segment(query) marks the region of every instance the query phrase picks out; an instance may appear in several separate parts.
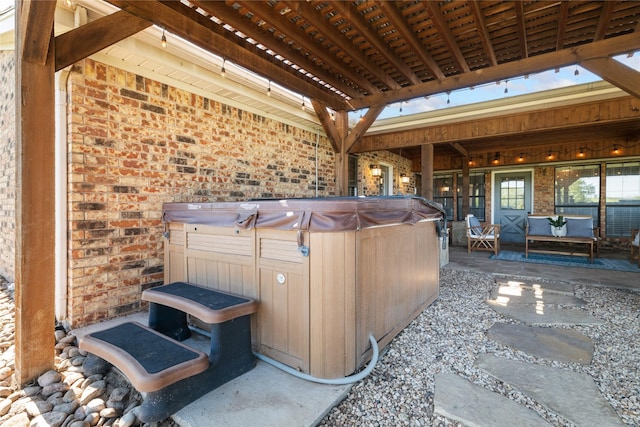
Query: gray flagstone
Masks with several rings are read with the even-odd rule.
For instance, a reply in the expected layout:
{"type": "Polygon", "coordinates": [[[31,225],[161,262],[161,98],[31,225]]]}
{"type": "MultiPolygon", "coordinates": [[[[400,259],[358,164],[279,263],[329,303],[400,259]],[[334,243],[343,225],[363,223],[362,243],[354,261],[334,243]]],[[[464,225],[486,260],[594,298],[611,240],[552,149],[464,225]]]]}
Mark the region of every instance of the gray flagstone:
{"type": "Polygon", "coordinates": [[[574,330],[544,327],[533,327],[520,324],[494,323],[487,333],[488,337],[508,346],[537,357],[564,362],[572,362],[584,364],[590,364],[593,356],[594,348],[594,343],[589,337],[574,330]]]}
{"type": "Polygon", "coordinates": [[[620,426],[624,425],[609,403],[605,400],[591,377],[587,375],[574,372],[568,370],[532,364],[489,355],[482,355],[474,362],[477,366],[496,378],[510,385],[578,426],[620,426]]]}
{"type": "Polygon", "coordinates": [[[523,427],[546,426],[550,425],[534,411],[523,406],[497,393],[492,392],[457,375],[440,373],[435,376],[434,412],[448,418],[462,422],[465,426],[476,427],[511,427],[516,426],[523,427]]]}
{"type": "Polygon", "coordinates": [[[498,300],[487,300],[486,303],[495,311],[504,315],[531,325],[577,325],[604,324],[602,320],[590,315],[584,311],[579,309],[574,309],[560,308],[548,305],[541,301],[535,304],[511,304],[498,300]]]}
{"type": "Polygon", "coordinates": [[[586,304],[584,300],[571,295],[549,291],[542,289],[528,289],[515,286],[500,285],[491,289],[490,300],[503,301],[511,305],[516,304],[536,304],[542,302],[546,305],[582,306],[586,304]]]}
{"type": "Polygon", "coordinates": [[[574,287],[571,283],[553,282],[546,283],[529,279],[521,279],[506,278],[502,279],[497,279],[495,284],[502,286],[518,286],[523,289],[532,290],[541,290],[545,292],[551,292],[573,296],[574,294],[574,287]]]}

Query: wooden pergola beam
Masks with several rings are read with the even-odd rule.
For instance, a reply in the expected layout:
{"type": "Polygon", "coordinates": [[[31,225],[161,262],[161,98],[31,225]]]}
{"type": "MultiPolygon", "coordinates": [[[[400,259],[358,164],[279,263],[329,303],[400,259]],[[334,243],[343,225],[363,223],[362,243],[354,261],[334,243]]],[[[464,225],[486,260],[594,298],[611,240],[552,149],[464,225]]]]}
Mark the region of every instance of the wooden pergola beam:
{"type": "Polygon", "coordinates": [[[487,29],[484,17],[480,10],[480,5],[476,2],[472,1],[468,3],[468,4],[473,16],[476,23],[476,30],[477,30],[481,40],[483,48],[489,59],[491,65],[494,66],[498,63],[496,57],[493,47],[490,36],[487,29]]]}
{"type": "Polygon", "coordinates": [[[152,23],[123,11],[118,11],[60,35],[55,38],[56,49],[55,70],[58,71],[66,67],[149,27],[152,23]]]}
{"type": "Polygon", "coordinates": [[[439,6],[434,2],[426,2],[425,4],[430,13],[431,20],[438,31],[448,49],[451,53],[459,68],[463,73],[468,73],[470,69],[454,37],[449,28],[449,27],[441,13],[439,6]]]}
{"type": "Polygon", "coordinates": [[[592,59],[580,62],[581,66],[599,76],[604,80],[616,86],[635,97],[640,98],[640,72],[637,71],[611,58],[602,58],[598,59],[592,59]]]}
{"type": "Polygon", "coordinates": [[[590,59],[605,58],[619,54],[637,50],[640,46],[640,31],[629,34],[607,39],[558,51],[527,58],[517,61],[500,64],[493,67],[477,70],[435,81],[431,81],[416,85],[402,88],[392,92],[370,95],[363,98],[350,100],[350,105],[355,109],[365,108],[370,105],[388,104],[449,91],[483,84],[539,72],[583,62],[590,59]]]}

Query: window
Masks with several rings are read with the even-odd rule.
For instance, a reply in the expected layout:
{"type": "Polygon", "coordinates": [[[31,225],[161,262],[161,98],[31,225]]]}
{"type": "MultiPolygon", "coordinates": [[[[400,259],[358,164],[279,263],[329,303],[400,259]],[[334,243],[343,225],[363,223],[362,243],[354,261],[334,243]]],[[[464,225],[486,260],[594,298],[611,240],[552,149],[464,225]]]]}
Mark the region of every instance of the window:
{"type": "Polygon", "coordinates": [[[446,212],[447,218],[449,220],[453,220],[453,174],[448,174],[446,175],[434,175],[433,186],[433,201],[442,204],[446,212]]]}
{"type": "Polygon", "coordinates": [[[500,209],[505,210],[523,210],[525,207],[525,177],[504,177],[500,183],[500,209]]]}
{"type": "Polygon", "coordinates": [[[599,165],[586,165],[584,166],[573,166],[559,167],[555,168],[555,181],[554,196],[555,214],[562,214],[588,215],[592,217],[594,222],[594,226],[598,226],[599,222],[600,180],[600,169],[599,165]]]}
{"type": "MultiPolygon", "coordinates": [[[[485,221],[485,177],[484,173],[470,173],[469,178],[469,213],[473,215],[481,221],[485,221]]],[[[462,174],[458,174],[457,179],[458,186],[457,187],[457,219],[460,221],[464,220],[464,216],[462,210],[462,174]]]]}
{"type": "Polygon", "coordinates": [[[623,163],[607,164],[606,169],[606,236],[630,236],[630,229],[640,227],[640,162],[631,162],[629,163],[623,163]]]}
{"type": "Polygon", "coordinates": [[[348,155],[348,196],[358,196],[358,157],[353,155],[348,155]]]}

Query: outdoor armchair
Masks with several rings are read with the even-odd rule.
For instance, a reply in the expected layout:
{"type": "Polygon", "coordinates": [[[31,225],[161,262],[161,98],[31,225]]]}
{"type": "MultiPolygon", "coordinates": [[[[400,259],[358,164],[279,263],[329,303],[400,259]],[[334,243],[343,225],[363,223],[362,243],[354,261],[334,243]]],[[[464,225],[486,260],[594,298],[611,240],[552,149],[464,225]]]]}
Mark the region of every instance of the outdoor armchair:
{"type": "Polygon", "coordinates": [[[466,218],[468,249],[468,254],[473,250],[484,250],[493,251],[496,256],[499,251],[500,227],[498,224],[482,225],[478,219],[470,213],[466,218]]]}

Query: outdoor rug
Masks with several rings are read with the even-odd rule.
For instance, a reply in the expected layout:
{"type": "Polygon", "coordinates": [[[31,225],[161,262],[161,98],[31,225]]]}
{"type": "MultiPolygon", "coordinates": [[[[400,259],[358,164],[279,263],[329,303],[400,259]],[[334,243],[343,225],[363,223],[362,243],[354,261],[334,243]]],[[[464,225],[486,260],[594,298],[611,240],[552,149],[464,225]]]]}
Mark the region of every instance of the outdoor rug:
{"type": "Polygon", "coordinates": [[[629,260],[621,259],[617,259],[595,258],[593,263],[590,263],[588,257],[583,257],[563,255],[558,255],[530,253],[528,258],[524,258],[526,253],[506,250],[501,250],[498,255],[491,255],[489,259],[524,262],[574,267],[578,267],[632,272],[636,272],[640,273],[640,268],[635,264],[630,263],[629,260]]]}

